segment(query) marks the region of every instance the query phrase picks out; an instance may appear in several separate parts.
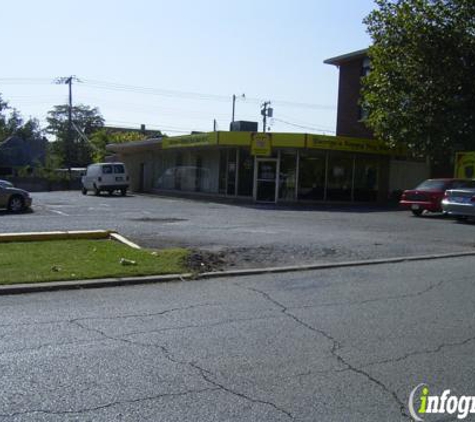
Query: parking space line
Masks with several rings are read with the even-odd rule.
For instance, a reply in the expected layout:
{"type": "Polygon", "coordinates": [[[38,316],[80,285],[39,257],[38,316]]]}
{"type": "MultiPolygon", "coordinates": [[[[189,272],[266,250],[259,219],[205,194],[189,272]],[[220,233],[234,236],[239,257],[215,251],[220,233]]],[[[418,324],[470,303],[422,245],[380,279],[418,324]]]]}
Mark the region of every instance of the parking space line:
{"type": "Polygon", "coordinates": [[[48,211],[50,211],[57,214],[64,216],[68,216],[70,215],[61,211],[51,209],[48,211]]]}

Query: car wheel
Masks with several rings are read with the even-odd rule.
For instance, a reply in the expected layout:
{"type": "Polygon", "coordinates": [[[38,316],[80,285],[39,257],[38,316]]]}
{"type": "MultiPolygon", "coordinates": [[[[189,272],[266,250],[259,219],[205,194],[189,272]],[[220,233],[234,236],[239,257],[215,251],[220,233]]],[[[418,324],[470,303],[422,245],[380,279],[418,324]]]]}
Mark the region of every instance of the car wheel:
{"type": "Polygon", "coordinates": [[[414,216],[418,217],[421,216],[424,210],[420,209],[416,210],[411,210],[414,216]]]}
{"type": "Polygon", "coordinates": [[[464,222],[468,219],[467,218],[466,216],[458,215],[454,217],[456,218],[455,219],[459,222],[464,222]]]}
{"type": "Polygon", "coordinates": [[[100,189],[96,187],[98,186],[94,185],[94,194],[97,196],[101,195],[100,194],[100,189]]]}
{"type": "Polygon", "coordinates": [[[120,190],[120,192],[122,196],[126,196],[127,190],[128,189],[124,189],[124,188],[120,190]]]}
{"type": "Polygon", "coordinates": [[[82,193],[83,195],[87,195],[87,191],[88,193],[87,189],[83,187],[82,189],[82,193]]]}
{"type": "Polygon", "coordinates": [[[24,199],[20,196],[12,196],[9,201],[8,204],[8,210],[12,212],[19,212],[25,209],[25,204],[24,199]]]}

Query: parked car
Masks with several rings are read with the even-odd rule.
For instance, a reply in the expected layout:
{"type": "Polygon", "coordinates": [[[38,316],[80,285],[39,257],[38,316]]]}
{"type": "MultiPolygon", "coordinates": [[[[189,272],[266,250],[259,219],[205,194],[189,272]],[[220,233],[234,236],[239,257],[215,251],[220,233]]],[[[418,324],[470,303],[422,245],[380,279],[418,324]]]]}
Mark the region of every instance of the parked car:
{"type": "Polygon", "coordinates": [[[129,184],[129,177],[125,166],[123,163],[115,162],[113,163],[101,163],[93,164],[87,167],[86,173],[82,178],[82,192],[85,196],[89,190],[93,191],[95,195],[99,195],[101,191],[106,191],[111,195],[115,190],[120,191],[121,195],[125,197],[129,184]]]}
{"type": "Polygon", "coordinates": [[[424,211],[435,212],[442,212],[442,207],[441,203],[445,193],[447,190],[468,187],[474,182],[469,179],[455,179],[443,178],[441,179],[430,179],[426,180],[412,190],[405,190],[402,195],[398,205],[405,209],[410,209],[415,216],[420,216],[424,211]]]}
{"type": "Polygon", "coordinates": [[[447,190],[442,201],[442,207],[443,211],[459,220],[464,220],[470,218],[475,218],[475,182],[470,186],[471,187],[447,190]]]}
{"type": "Polygon", "coordinates": [[[13,184],[10,182],[6,180],[2,179],[0,179],[0,186],[7,187],[13,187],[13,184]]]}
{"type": "Polygon", "coordinates": [[[0,208],[5,208],[12,212],[17,212],[24,211],[31,207],[32,199],[30,195],[27,191],[13,187],[13,186],[0,183],[0,208]]]}

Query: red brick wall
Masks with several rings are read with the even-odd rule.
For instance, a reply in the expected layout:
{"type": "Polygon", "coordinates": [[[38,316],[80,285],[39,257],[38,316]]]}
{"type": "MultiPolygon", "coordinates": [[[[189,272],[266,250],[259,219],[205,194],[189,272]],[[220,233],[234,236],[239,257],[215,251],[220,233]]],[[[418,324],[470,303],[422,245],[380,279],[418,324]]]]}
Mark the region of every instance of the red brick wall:
{"type": "Polygon", "coordinates": [[[361,78],[362,74],[363,58],[355,59],[341,64],[339,70],[339,89],[338,100],[337,123],[337,128],[336,133],[340,136],[344,136],[364,138],[373,138],[372,132],[359,120],[359,103],[361,87],[361,78]]]}

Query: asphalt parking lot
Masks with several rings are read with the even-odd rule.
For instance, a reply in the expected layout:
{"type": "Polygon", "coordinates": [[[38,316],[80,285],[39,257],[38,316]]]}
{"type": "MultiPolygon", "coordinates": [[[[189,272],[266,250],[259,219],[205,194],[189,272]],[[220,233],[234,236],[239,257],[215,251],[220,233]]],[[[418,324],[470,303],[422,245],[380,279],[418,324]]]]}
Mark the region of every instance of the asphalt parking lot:
{"type": "Polygon", "coordinates": [[[82,195],[77,191],[33,193],[33,212],[22,214],[0,213],[0,232],[14,232],[64,230],[108,229],[116,230],[142,246],[156,248],[179,246],[189,247],[224,255],[225,267],[246,268],[266,266],[294,265],[307,263],[408,256],[473,250],[475,245],[475,225],[459,223],[439,215],[432,215],[420,218],[413,217],[411,213],[397,210],[365,207],[333,207],[293,208],[277,206],[253,205],[244,206],[192,200],[133,194],[126,197],[82,195]]]}

